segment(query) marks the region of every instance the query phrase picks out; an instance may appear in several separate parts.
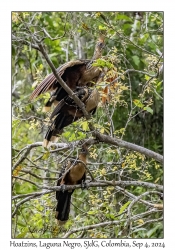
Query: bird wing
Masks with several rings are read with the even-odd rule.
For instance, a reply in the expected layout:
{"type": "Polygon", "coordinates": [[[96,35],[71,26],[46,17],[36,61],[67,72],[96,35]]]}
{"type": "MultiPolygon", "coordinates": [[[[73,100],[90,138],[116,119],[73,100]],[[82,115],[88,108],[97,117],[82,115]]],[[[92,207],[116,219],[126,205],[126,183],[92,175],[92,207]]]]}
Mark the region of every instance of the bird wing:
{"type": "Polygon", "coordinates": [[[97,89],[95,89],[97,88],[93,89],[91,93],[85,102],[86,109],[89,113],[90,112],[96,108],[97,108],[98,104],[100,100],[100,95],[97,89]]]}
{"type": "MultiPolygon", "coordinates": [[[[56,78],[53,73],[51,73],[39,84],[33,92],[30,97],[30,101],[31,100],[39,96],[39,95],[48,91],[55,90],[59,85],[56,78]]],[[[72,67],[76,65],[81,65],[86,64],[90,61],[88,60],[72,60],[62,65],[56,69],[58,75],[61,76],[62,76],[67,68],[72,67]]]]}

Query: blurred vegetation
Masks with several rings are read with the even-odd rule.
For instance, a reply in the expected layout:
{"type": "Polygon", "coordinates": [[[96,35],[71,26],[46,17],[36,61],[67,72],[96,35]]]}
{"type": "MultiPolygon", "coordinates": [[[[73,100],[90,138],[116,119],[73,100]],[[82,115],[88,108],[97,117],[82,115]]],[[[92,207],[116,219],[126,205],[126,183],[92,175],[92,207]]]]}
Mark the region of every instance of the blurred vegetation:
{"type": "MultiPolygon", "coordinates": [[[[48,92],[33,102],[29,102],[29,97],[37,84],[43,80],[45,76],[52,72],[40,52],[31,46],[32,36],[36,36],[44,45],[46,51],[56,68],[67,61],[78,58],[92,58],[95,41],[101,32],[106,34],[104,58],[97,60],[96,65],[102,68],[107,66],[108,72],[99,89],[102,97],[105,97],[106,86],[110,86],[109,91],[110,96],[106,103],[100,102],[98,109],[91,121],[100,132],[144,147],[163,155],[163,17],[163,12],[12,12],[12,156],[14,165],[27,150],[27,145],[37,142],[42,142],[47,126],[46,122],[49,115],[42,112],[43,105],[48,99],[48,92]],[[109,84],[118,77],[114,84],[109,84]],[[25,28],[27,24],[30,29],[25,28]]],[[[55,186],[57,177],[65,158],[69,155],[76,156],[77,148],[58,151],[44,149],[40,145],[32,148],[13,172],[13,186],[12,195],[16,197],[12,203],[12,211],[15,211],[12,221],[12,238],[60,238],[73,229],[110,221],[119,221],[117,225],[99,226],[95,228],[74,233],[69,236],[75,238],[79,237],[86,238],[163,238],[162,210],[159,210],[137,201],[132,208],[132,216],[136,216],[128,232],[127,228],[127,212],[132,200],[150,189],[141,186],[119,187],[106,187],[90,188],[86,190],[77,189],[73,194],[70,217],[69,221],[61,228],[55,223],[54,212],[56,204],[55,193],[53,192],[37,197],[31,197],[32,193],[43,191],[42,185],[55,186]],[[28,196],[28,200],[22,201],[28,196]]],[[[97,181],[125,180],[142,181],[163,185],[163,169],[160,163],[137,152],[103,143],[98,143],[90,147],[90,154],[87,166],[97,181]]],[[[92,137],[88,127],[88,121],[82,119],[63,129],[64,133],[59,137],[59,142],[69,143],[92,137]]],[[[153,203],[161,203],[160,198],[157,194],[150,194],[140,199],[153,203]]]]}

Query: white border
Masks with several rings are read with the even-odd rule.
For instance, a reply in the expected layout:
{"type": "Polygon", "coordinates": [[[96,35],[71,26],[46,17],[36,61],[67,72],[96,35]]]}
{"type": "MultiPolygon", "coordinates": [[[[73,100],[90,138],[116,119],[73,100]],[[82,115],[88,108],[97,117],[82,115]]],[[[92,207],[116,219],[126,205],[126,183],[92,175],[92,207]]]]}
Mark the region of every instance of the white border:
{"type": "MultiPolygon", "coordinates": [[[[11,219],[10,215],[11,211],[11,136],[11,11],[96,11],[114,11],[164,11],[165,25],[165,46],[164,50],[165,54],[165,59],[164,108],[164,148],[165,164],[164,168],[165,172],[165,219],[164,223],[165,227],[164,241],[166,245],[165,249],[173,249],[175,244],[173,239],[174,235],[175,220],[174,195],[174,177],[175,161],[174,157],[175,153],[175,145],[174,141],[175,135],[175,113],[174,109],[175,91],[175,79],[174,75],[175,69],[175,41],[174,37],[175,33],[175,21],[174,16],[175,10],[174,5],[174,1],[161,1],[155,0],[139,1],[133,0],[123,1],[111,0],[105,1],[99,0],[95,1],[65,0],[64,1],[58,0],[41,1],[9,0],[4,1],[2,0],[0,4],[1,9],[0,18],[0,84],[1,88],[0,97],[0,137],[1,141],[0,146],[1,175],[0,186],[0,245],[1,249],[10,249],[9,243],[11,239],[11,219]]],[[[30,242],[35,242],[38,240],[30,240],[30,242]]],[[[140,242],[145,242],[145,240],[137,240],[140,242]]],[[[53,240],[48,240],[49,242],[53,242],[53,240]]],[[[58,240],[54,240],[54,242],[58,242],[58,240]]],[[[150,240],[154,242],[156,240],[150,240]]]]}

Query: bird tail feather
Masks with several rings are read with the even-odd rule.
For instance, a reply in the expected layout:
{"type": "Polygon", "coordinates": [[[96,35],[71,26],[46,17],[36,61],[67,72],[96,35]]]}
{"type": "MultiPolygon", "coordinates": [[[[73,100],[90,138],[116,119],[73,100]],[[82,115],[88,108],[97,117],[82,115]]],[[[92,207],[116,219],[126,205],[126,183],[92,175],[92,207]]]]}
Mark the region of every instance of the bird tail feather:
{"type": "Polygon", "coordinates": [[[58,224],[62,224],[66,222],[69,218],[70,208],[71,200],[71,196],[74,190],[70,192],[70,191],[67,190],[63,192],[61,191],[60,190],[57,196],[57,201],[58,199],[56,210],[56,216],[55,216],[58,222],[58,224]]]}

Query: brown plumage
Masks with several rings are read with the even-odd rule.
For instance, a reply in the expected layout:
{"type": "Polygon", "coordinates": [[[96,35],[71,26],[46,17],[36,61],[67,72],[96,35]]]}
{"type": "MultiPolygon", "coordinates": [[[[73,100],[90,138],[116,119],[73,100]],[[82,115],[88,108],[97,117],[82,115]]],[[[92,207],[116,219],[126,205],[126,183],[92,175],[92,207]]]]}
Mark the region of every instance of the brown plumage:
{"type": "Polygon", "coordinates": [[[57,202],[55,218],[56,218],[59,225],[63,224],[67,221],[69,217],[71,200],[71,196],[74,191],[75,190],[64,190],[64,185],[71,185],[82,184],[82,182],[85,182],[86,176],[86,165],[88,150],[86,146],[83,146],[81,151],[79,154],[78,159],[73,160],[69,160],[66,165],[62,170],[62,172],[59,179],[57,183],[57,186],[62,186],[62,190],[58,191],[56,191],[56,196],[57,202]]]}
{"type": "MultiPolygon", "coordinates": [[[[91,60],[73,60],[66,63],[57,68],[57,73],[64,81],[73,91],[75,90],[77,86],[92,86],[92,82],[96,83],[99,77],[101,72],[99,68],[94,66],[92,66],[93,61],[101,57],[103,48],[104,46],[104,38],[100,37],[97,42],[95,47],[94,54],[91,60]]],[[[31,100],[39,96],[39,95],[48,91],[52,91],[51,96],[44,109],[45,111],[49,111],[52,104],[52,102],[56,104],[66,96],[67,96],[67,92],[63,89],[56,79],[53,73],[52,73],[46,77],[36,88],[33,92],[30,97],[31,100]]]]}
{"type": "MultiPolygon", "coordinates": [[[[49,141],[50,142],[56,142],[59,134],[61,134],[63,130],[63,128],[69,125],[73,122],[79,119],[84,116],[82,111],[73,100],[73,99],[68,96],[64,97],[55,108],[50,117],[50,119],[52,122],[45,136],[45,138],[43,144],[44,147],[49,147],[50,145],[49,141]]],[[[96,113],[95,112],[100,99],[99,93],[96,89],[92,89],[85,87],[80,87],[82,88],[78,88],[75,92],[79,98],[85,105],[86,110],[92,114],[96,113]]]]}
{"type": "MultiPolygon", "coordinates": [[[[101,77],[101,71],[98,67],[92,66],[92,63],[102,55],[102,50],[104,46],[104,38],[100,37],[97,42],[95,47],[94,54],[91,60],[76,60],[68,62],[60,66],[57,70],[58,74],[71,89],[80,99],[85,105],[87,111],[94,114],[98,104],[99,100],[99,94],[94,85],[101,77]]],[[[64,127],[69,125],[83,116],[81,109],[77,106],[67,93],[61,86],[56,79],[53,73],[51,73],[41,82],[33,92],[30,97],[31,100],[48,91],[52,91],[51,96],[44,108],[45,111],[49,111],[53,103],[56,106],[52,113],[50,118],[51,124],[45,136],[43,146],[48,147],[50,141],[55,142],[58,135],[62,133],[64,127]]]]}

